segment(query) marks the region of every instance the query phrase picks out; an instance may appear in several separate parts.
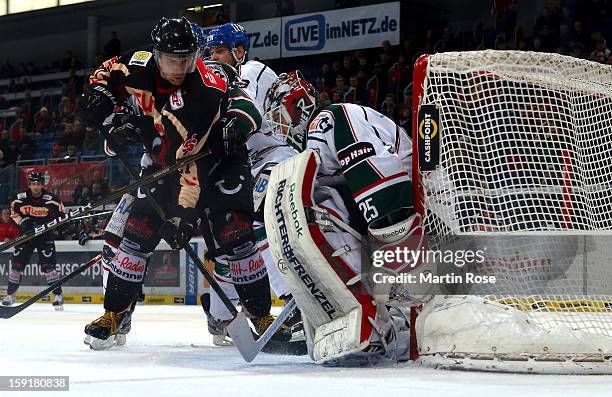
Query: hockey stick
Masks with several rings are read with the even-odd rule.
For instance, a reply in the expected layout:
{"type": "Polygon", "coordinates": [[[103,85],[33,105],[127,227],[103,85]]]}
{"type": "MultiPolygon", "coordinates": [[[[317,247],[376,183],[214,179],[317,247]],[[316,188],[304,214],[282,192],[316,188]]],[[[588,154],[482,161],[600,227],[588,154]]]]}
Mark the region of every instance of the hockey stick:
{"type": "Polygon", "coordinates": [[[89,218],[99,216],[113,213],[113,211],[101,211],[103,212],[99,212],[85,215],[72,218],[72,220],[77,220],[89,218]]]}
{"type": "Polygon", "coordinates": [[[139,178],[134,182],[110,194],[106,197],[94,203],[87,204],[69,212],[41,226],[35,228],[31,231],[20,236],[15,239],[0,244],[0,252],[31,240],[68,222],[79,216],[86,214],[101,206],[111,203],[125,194],[138,188],[152,183],[178,170],[186,165],[209,155],[211,151],[203,151],[194,155],[179,160],[175,163],[149,175],[139,178]]]}
{"type": "MultiPolygon", "coordinates": [[[[251,329],[244,313],[238,312],[216,280],[206,268],[190,244],[189,243],[183,248],[213,289],[234,318],[230,322],[227,326],[228,333],[242,356],[248,361],[247,357],[251,356],[251,348],[255,343],[251,329]]],[[[159,204],[147,186],[140,187],[144,192],[149,203],[160,218],[164,221],[167,219],[164,209],[159,204]]],[[[120,150],[116,152],[117,156],[126,168],[132,177],[137,178],[137,172],[129,162],[124,152],[120,150]]],[[[100,131],[108,142],[113,142],[113,139],[109,132],[102,129],[100,131]]]]}
{"type": "Polygon", "coordinates": [[[94,265],[98,263],[101,259],[101,254],[99,254],[72,272],[48,286],[48,287],[18,306],[0,306],[0,318],[5,319],[11,318],[33,304],[52,291],[63,285],[63,284],[94,265]]]}

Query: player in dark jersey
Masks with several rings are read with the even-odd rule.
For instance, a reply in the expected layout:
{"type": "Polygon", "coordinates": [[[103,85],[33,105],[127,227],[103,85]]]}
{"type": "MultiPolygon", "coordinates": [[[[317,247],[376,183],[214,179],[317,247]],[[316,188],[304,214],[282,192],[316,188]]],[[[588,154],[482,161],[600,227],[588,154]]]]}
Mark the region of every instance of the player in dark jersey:
{"type": "MultiPolygon", "coordinates": [[[[44,178],[39,172],[32,172],[29,176],[27,190],[19,192],[11,202],[11,217],[18,226],[21,233],[25,233],[58,217],[64,213],[64,206],[58,197],[43,188],[44,184],[44,178]]],[[[20,285],[22,273],[36,248],[39,258],[39,265],[46,278],[48,284],[52,284],[59,279],[59,274],[56,269],[56,250],[52,233],[46,233],[28,242],[16,246],[13,253],[11,270],[9,275],[7,295],[1,303],[6,306],[12,305],[15,301],[15,294],[20,285]]],[[[56,310],[63,310],[63,300],[61,286],[53,291],[54,295],[53,305],[56,310]]]]}
{"type": "MultiPolygon", "coordinates": [[[[113,252],[107,253],[104,265],[109,271],[104,302],[105,314],[86,326],[85,332],[92,337],[91,348],[110,348],[112,340],[130,314],[150,257],[162,236],[174,247],[183,247],[195,232],[204,206],[210,209],[209,219],[221,254],[230,260],[254,269],[259,261],[257,249],[253,252],[254,240],[251,223],[252,198],[242,191],[250,192],[251,179],[243,143],[250,132],[259,127],[262,118],[253,119],[239,98],[231,95],[226,83],[206,67],[198,55],[197,41],[186,19],[162,19],[152,32],[153,46],[107,61],[90,78],[91,84],[84,93],[78,112],[87,125],[99,126],[121,104],[130,96],[136,97],[142,116],[121,117],[116,124],[111,135],[118,146],[138,140],[145,146],[149,155],[141,164],[147,166],[143,172],[149,172],[183,157],[207,149],[212,150],[213,156],[186,167],[179,176],[169,177],[151,189],[157,202],[165,206],[169,220],[164,225],[142,194],[134,200],[121,237],[113,252]]],[[[259,278],[247,281],[239,294],[243,306],[251,315],[259,332],[271,324],[269,290],[260,297],[259,278]]]]}

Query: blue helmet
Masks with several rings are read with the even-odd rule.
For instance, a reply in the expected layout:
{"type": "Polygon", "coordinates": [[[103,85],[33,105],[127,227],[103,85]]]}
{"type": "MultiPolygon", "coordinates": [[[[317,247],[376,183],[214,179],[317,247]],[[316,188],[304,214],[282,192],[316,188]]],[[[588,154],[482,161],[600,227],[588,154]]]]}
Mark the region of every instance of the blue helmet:
{"type": "Polygon", "coordinates": [[[191,27],[197,39],[198,45],[201,48],[206,46],[206,37],[201,27],[196,23],[191,23],[191,27]]]}
{"type": "Polygon", "coordinates": [[[243,45],[246,54],[250,47],[249,37],[244,27],[238,24],[232,23],[226,23],[211,30],[206,38],[206,47],[209,48],[220,46],[227,46],[232,51],[239,45],[243,45]]]}

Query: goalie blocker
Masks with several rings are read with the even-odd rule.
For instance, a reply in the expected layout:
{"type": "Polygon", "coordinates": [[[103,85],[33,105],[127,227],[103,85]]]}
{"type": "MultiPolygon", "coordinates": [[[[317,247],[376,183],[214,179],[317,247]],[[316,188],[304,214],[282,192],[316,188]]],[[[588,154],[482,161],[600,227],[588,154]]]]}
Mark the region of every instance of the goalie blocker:
{"type": "Polygon", "coordinates": [[[359,273],[363,262],[360,238],[346,231],[315,220],[315,212],[324,208],[346,222],[347,211],[342,201],[334,198],[333,189],[322,187],[323,195],[317,190],[317,203],[314,199],[315,180],[320,160],[313,150],[307,150],[274,167],[272,172],[265,205],[265,221],[272,259],[279,269],[302,313],[309,354],[316,363],[339,364],[356,359],[360,361],[383,358],[403,359],[408,347],[408,334],[404,317],[392,315],[384,304],[377,304],[372,296],[361,283],[359,273]]]}

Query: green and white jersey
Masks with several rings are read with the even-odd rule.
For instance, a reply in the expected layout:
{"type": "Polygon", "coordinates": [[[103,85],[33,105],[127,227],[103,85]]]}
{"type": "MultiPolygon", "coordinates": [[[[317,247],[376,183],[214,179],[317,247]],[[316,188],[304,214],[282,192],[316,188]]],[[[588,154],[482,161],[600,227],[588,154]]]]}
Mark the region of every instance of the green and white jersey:
{"type": "Polygon", "coordinates": [[[412,143],[406,132],[389,118],[370,108],[353,104],[331,104],[321,110],[308,125],[306,147],[316,150],[322,158],[318,176],[332,176],[343,175],[355,201],[368,224],[398,209],[412,207],[411,166],[412,143]]]}

